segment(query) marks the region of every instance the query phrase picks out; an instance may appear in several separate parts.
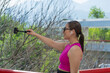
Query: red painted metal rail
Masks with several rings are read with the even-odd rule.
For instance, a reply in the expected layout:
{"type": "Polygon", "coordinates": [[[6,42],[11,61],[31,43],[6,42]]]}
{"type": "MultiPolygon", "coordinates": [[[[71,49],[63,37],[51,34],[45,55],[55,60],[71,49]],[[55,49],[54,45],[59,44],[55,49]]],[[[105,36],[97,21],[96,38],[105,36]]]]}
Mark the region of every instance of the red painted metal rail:
{"type": "Polygon", "coordinates": [[[86,41],[90,41],[101,42],[110,42],[110,40],[84,40],[86,41]]]}
{"type": "Polygon", "coordinates": [[[110,73],[110,68],[97,68],[95,69],[90,69],[84,70],[80,70],[79,73],[110,73]]]}
{"type": "MultiPolygon", "coordinates": [[[[83,70],[79,70],[79,73],[110,73],[110,68],[97,68],[95,69],[89,69],[83,70]]],[[[26,71],[14,70],[4,69],[0,69],[0,73],[44,73],[42,72],[36,72],[26,71]]]]}
{"type": "Polygon", "coordinates": [[[41,72],[36,72],[26,71],[16,70],[4,69],[0,69],[0,73],[43,73],[41,72]]]}

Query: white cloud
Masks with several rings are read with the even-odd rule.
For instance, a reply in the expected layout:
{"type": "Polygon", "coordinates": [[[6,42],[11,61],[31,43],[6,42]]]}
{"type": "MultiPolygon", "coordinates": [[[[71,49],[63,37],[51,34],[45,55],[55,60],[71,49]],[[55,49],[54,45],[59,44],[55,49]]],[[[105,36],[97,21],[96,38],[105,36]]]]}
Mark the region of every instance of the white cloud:
{"type": "Polygon", "coordinates": [[[72,0],[75,2],[81,4],[87,2],[89,0],[72,0]]]}
{"type": "MultiPolygon", "coordinates": [[[[20,4],[26,1],[30,1],[28,0],[11,0],[9,4],[9,7],[11,7],[15,5],[20,4]]],[[[42,1],[40,0],[30,0],[33,1],[42,1]]]]}
{"type": "Polygon", "coordinates": [[[36,1],[42,1],[40,0],[33,0],[36,1]]]}
{"type": "Polygon", "coordinates": [[[27,0],[11,0],[9,3],[9,7],[11,7],[15,5],[19,4],[27,0]]]}

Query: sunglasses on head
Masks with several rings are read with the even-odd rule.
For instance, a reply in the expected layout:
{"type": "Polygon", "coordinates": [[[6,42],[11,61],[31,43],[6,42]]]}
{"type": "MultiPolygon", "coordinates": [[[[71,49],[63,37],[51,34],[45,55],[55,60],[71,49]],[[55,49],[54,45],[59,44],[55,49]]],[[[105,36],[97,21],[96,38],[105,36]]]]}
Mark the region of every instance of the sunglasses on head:
{"type": "Polygon", "coordinates": [[[68,28],[64,27],[63,29],[64,33],[66,30],[71,30],[68,28]]]}

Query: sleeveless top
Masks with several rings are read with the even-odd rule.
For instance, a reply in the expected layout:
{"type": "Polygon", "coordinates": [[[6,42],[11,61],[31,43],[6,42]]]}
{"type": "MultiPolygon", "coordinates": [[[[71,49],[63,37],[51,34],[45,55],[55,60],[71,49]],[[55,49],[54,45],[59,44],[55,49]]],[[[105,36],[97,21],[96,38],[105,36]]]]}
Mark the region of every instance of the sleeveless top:
{"type": "MultiPolygon", "coordinates": [[[[70,71],[70,65],[69,61],[68,52],[70,49],[72,47],[76,45],[80,47],[81,48],[81,47],[80,43],[75,43],[71,45],[67,44],[69,45],[66,45],[66,46],[62,53],[61,54],[59,58],[60,62],[59,68],[65,71],[71,72],[70,71]]],[[[83,49],[81,49],[81,50],[82,50],[83,49]]]]}

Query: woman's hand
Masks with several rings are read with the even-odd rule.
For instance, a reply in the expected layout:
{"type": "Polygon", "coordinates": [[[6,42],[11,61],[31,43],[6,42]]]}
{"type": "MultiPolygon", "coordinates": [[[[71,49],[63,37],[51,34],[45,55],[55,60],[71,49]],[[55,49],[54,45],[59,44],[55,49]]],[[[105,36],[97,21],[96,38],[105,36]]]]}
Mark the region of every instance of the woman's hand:
{"type": "Polygon", "coordinates": [[[29,35],[33,35],[34,37],[36,34],[32,29],[30,29],[26,31],[31,31],[26,33],[29,35]]]}

